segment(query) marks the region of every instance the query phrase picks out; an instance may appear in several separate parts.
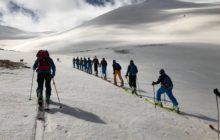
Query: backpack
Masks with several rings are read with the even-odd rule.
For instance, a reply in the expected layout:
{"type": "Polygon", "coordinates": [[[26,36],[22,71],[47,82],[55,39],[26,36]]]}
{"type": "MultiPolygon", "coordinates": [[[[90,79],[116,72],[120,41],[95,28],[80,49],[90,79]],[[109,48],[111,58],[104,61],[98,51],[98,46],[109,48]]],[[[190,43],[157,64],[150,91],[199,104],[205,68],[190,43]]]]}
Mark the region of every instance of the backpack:
{"type": "Polygon", "coordinates": [[[172,89],[173,88],[173,84],[171,78],[168,76],[167,75],[164,79],[164,86],[169,89],[172,89]]]}
{"type": "Polygon", "coordinates": [[[120,64],[116,63],[115,65],[115,69],[120,71],[121,69],[121,68],[120,64]]]}
{"type": "Polygon", "coordinates": [[[132,75],[136,75],[138,71],[136,66],[134,65],[130,65],[130,67],[129,74],[132,75]]]}
{"type": "Polygon", "coordinates": [[[37,54],[38,62],[38,70],[50,70],[50,66],[51,68],[49,61],[49,54],[47,50],[40,50],[40,52],[39,50],[37,54]]]}

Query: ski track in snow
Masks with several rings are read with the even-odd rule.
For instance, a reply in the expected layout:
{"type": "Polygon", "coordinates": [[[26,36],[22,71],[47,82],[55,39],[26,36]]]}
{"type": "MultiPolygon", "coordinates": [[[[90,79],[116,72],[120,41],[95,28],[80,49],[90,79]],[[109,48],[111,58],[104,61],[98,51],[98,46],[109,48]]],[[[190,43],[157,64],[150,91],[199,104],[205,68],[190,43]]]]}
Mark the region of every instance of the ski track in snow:
{"type": "MultiPolygon", "coordinates": [[[[69,140],[73,139],[80,140],[85,139],[94,140],[101,139],[99,140],[123,139],[132,140],[147,139],[156,140],[160,138],[164,140],[174,140],[178,139],[183,140],[187,139],[192,140],[198,139],[203,140],[212,140],[216,139],[215,134],[210,130],[206,124],[199,120],[191,117],[186,118],[180,115],[166,112],[160,109],[154,109],[154,106],[148,104],[142,99],[127,94],[119,88],[112,85],[111,84],[93,76],[72,68],[71,57],[62,55],[64,56],[59,56],[61,60],[61,63],[56,62],[57,72],[55,80],[58,91],[63,107],[61,110],[59,107],[54,88],[52,92],[52,102],[50,111],[46,114],[45,124],[41,122],[39,127],[37,125],[36,134],[38,140],[39,138],[55,140],[65,139],[69,140]]],[[[25,70],[0,70],[6,72],[13,73],[15,74],[1,74],[1,117],[0,121],[5,127],[4,128],[0,127],[0,136],[4,139],[31,139],[35,125],[36,107],[36,99],[34,89],[36,89],[36,78],[34,82],[33,93],[33,101],[28,101],[32,71],[27,69],[25,70]],[[28,117],[23,117],[24,114],[28,114],[28,117]],[[8,96],[12,94],[14,96],[8,96]],[[8,131],[6,132],[6,127],[8,131]]],[[[28,63],[28,65],[32,65],[34,58],[34,54],[30,53],[22,53],[1,51],[0,54],[6,59],[19,60],[21,55],[24,59],[28,63]]],[[[56,57],[51,57],[55,59],[56,57]]]]}

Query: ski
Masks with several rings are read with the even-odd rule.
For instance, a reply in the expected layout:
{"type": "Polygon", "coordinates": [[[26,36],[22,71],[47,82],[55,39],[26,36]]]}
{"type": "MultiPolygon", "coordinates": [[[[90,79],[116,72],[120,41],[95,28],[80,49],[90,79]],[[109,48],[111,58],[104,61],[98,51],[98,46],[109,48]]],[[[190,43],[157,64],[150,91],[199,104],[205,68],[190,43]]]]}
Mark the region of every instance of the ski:
{"type": "Polygon", "coordinates": [[[218,133],[220,133],[220,131],[213,126],[211,125],[209,125],[210,129],[218,133]]]}
{"type": "Polygon", "coordinates": [[[145,101],[153,105],[155,105],[160,108],[168,112],[172,112],[178,114],[183,115],[179,110],[179,109],[176,110],[173,108],[168,107],[159,105],[157,104],[153,101],[149,99],[145,98],[145,101]]]}
{"type": "Polygon", "coordinates": [[[132,95],[136,96],[140,98],[142,98],[142,95],[137,94],[137,92],[132,90],[132,89],[124,87],[122,87],[123,90],[130,95],[132,95]]]}
{"type": "Polygon", "coordinates": [[[45,115],[44,106],[43,105],[38,107],[37,119],[40,120],[45,121],[45,115]]]}

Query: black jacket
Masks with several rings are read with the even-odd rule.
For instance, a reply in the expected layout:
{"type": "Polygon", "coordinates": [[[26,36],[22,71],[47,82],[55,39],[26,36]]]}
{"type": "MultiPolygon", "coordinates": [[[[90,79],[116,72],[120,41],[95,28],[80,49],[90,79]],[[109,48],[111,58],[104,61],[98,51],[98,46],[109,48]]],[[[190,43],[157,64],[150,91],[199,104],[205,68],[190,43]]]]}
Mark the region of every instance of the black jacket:
{"type": "Polygon", "coordinates": [[[161,74],[156,82],[153,83],[155,84],[159,84],[160,82],[162,87],[163,85],[165,88],[172,89],[173,88],[173,84],[171,78],[166,74],[162,74],[162,76],[161,74]]]}

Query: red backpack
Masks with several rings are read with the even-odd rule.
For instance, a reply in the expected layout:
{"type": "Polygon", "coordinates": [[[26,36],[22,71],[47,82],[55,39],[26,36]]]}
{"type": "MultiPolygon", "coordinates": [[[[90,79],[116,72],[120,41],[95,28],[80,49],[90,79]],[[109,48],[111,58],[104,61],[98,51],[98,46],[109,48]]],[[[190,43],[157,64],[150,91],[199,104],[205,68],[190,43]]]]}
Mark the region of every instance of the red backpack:
{"type": "Polygon", "coordinates": [[[37,56],[38,60],[38,70],[50,70],[49,55],[48,51],[46,50],[39,50],[36,56],[37,56]]]}

